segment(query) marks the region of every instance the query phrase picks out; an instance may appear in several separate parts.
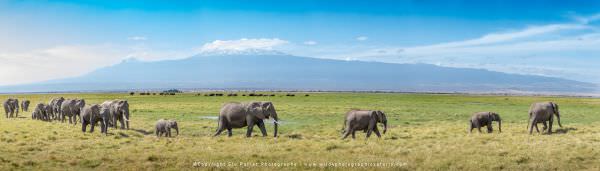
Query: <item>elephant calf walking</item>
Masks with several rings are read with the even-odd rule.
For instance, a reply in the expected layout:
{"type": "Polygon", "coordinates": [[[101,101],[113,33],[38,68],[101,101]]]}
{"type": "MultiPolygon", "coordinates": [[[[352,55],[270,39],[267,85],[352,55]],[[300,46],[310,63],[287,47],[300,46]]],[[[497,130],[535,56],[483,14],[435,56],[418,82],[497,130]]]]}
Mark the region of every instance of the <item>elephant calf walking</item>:
{"type": "Polygon", "coordinates": [[[385,134],[387,130],[387,119],[385,113],[381,111],[365,110],[352,110],[347,112],[344,120],[344,129],[343,127],[344,132],[342,138],[343,139],[347,138],[351,133],[354,140],[355,138],[355,132],[358,130],[362,130],[366,132],[366,136],[368,139],[373,131],[378,137],[382,137],[377,127],[377,123],[382,123],[384,127],[383,128],[383,133],[385,134]]]}
{"type": "Polygon", "coordinates": [[[492,122],[494,121],[498,121],[499,127],[499,132],[501,132],[501,119],[499,115],[499,114],[492,112],[478,112],[473,114],[469,122],[470,122],[470,127],[469,132],[471,133],[473,129],[477,128],[480,133],[481,133],[481,127],[486,126],[487,126],[487,130],[488,134],[493,132],[492,122]]]}
{"type": "Polygon", "coordinates": [[[177,122],[174,120],[167,120],[161,119],[156,123],[155,128],[156,136],[159,137],[164,134],[167,137],[171,137],[171,129],[175,129],[178,136],[179,132],[179,130],[177,122]]]}

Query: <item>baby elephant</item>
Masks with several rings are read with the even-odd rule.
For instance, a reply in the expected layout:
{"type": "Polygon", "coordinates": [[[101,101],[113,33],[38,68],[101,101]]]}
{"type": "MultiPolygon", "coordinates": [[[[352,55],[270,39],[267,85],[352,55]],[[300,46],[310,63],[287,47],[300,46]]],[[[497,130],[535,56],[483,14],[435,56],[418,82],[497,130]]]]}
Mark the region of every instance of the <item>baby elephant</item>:
{"type": "Polygon", "coordinates": [[[156,136],[159,137],[163,134],[165,134],[166,137],[171,137],[171,128],[175,129],[178,136],[179,132],[179,130],[177,122],[174,120],[168,120],[160,119],[156,124],[156,136]]]}
{"type": "Polygon", "coordinates": [[[501,132],[501,119],[499,115],[499,114],[492,112],[479,112],[473,114],[470,120],[470,128],[469,132],[471,133],[474,128],[477,128],[480,133],[481,133],[481,127],[486,126],[487,126],[488,133],[489,133],[493,132],[492,121],[498,121],[499,127],[499,132],[501,132]]]}
{"type": "Polygon", "coordinates": [[[355,139],[355,131],[360,130],[364,131],[368,134],[366,136],[368,139],[373,131],[378,137],[382,137],[381,136],[377,127],[377,123],[383,123],[383,133],[385,134],[387,130],[387,119],[385,113],[381,111],[363,110],[352,110],[347,112],[345,117],[344,124],[344,133],[342,139],[344,139],[351,134],[353,139],[355,139]]]}

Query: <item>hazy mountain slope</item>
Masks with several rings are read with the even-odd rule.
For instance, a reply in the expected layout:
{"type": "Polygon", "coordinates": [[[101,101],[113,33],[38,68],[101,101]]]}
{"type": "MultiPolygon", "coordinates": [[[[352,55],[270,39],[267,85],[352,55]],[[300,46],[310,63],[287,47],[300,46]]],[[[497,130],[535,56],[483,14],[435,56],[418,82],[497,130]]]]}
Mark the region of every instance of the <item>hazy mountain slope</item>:
{"type": "Polygon", "coordinates": [[[169,88],[209,88],[307,90],[379,90],[402,91],[438,91],[447,92],[458,91],[465,92],[474,91],[478,92],[507,91],[566,92],[586,92],[595,90],[595,85],[587,83],[548,77],[508,74],[475,69],[448,68],[425,64],[396,64],[373,62],[345,61],[300,57],[278,54],[231,54],[227,55],[196,56],[185,59],[150,62],[145,62],[134,60],[128,60],[116,65],[99,69],[93,72],[79,77],[20,86],[3,87],[4,91],[67,91],[100,90],[154,89],[169,88]]]}

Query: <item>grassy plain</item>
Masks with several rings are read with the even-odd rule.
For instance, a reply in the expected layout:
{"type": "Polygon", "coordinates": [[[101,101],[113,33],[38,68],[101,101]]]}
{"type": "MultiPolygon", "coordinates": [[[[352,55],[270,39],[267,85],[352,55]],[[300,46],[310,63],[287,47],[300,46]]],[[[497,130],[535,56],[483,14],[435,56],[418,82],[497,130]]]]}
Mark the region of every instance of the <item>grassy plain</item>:
{"type": "MultiPolygon", "coordinates": [[[[32,100],[32,106],[40,102],[47,102],[53,97],[84,98],[89,105],[111,99],[129,99],[131,114],[131,130],[119,130],[109,129],[109,136],[98,133],[82,133],[80,124],[75,126],[64,123],[35,121],[30,119],[30,112],[20,113],[21,118],[0,118],[0,170],[192,170],[197,169],[234,170],[247,168],[254,169],[281,169],[290,170],[313,169],[341,170],[356,169],[414,170],[600,170],[600,99],[588,98],[455,95],[360,93],[310,93],[309,97],[302,96],[288,97],[279,94],[274,97],[208,97],[191,94],[179,94],[175,96],[133,96],[123,94],[62,94],[0,95],[0,99],[11,97],[32,100]],[[211,137],[218,123],[214,118],[224,102],[251,100],[273,101],[282,121],[279,138],[257,136],[250,138],[244,138],[244,129],[234,130],[234,137],[211,137]],[[340,140],[343,114],[351,108],[384,110],[388,116],[390,129],[380,140],[374,136],[366,140],[363,133],[357,133],[357,140],[340,140]],[[556,101],[561,107],[563,128],[559,129],[555,122],[555,135],[526,134],[527,111],[530,104],[538,101],[556,101]],[[499,113],[504,120],[502,133],[497,133],[497,123],[492,134],[467,133],[468,119],[472,113],[479,111],[494,111],[499,113]],[[156,138],[153,133],[154,122],[161,118],[175,119],[180,123],[181,134],[173,138],[156,138]],[[396,163],[394,167],[318,167],[305,165],[325,163],[396,163]],[[280,167],[264,166],[239,166],[240,164],[273,163],[297,165],[280,167]],[[235,167],[202,166],[201,163],[235,165],[235,167]],[[201,166],[193,167],[195,161],[201,166]]],[[[267,125],[268,133],[272,135],[272,125],[267,125]]],[[[259,130],[255,129],[254,135],[259,135],[259,130]]]]}

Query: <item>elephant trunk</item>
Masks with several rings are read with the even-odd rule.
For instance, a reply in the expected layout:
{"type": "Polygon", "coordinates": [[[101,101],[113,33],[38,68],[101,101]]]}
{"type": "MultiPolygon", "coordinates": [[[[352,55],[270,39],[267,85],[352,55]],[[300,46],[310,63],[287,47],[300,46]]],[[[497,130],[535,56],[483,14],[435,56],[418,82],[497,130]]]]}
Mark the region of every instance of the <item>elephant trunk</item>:
{"type": "Polygon", "coordinates": [[[387,120],[383,122],[383,127],[384,125],[383,132],[384,135],[387,131],[387,120]]]}
{"type": "Polygon", "coordinates": [[[277,137],[278,135],[278,128],[279,122],[278,124],[279,120],[277,116],[277,114],[275,111],[272,116],[274,120],[274,137],[277,137]]]}
{"type": "Polygon", "coordinates": [[[124,120],[126,125],[126,129],[129,129],[129,111],[128,107],[127,107],[124,112],[123,116],[123,120],[124,120]]]}
{"type": "Polygon", "coordinates": [[[499,129],[500,134],[502,131],[501,126],[502,122],[503,121],[499,119],[498,121],[499,129]]]}
{"type": "Polygon", "coordinates": [[[561,127],[562,129],[562,125],[560,119],[560,114],[557,110],[556,117],[557,115],[557,120],[560,128],[561,127]]]}

